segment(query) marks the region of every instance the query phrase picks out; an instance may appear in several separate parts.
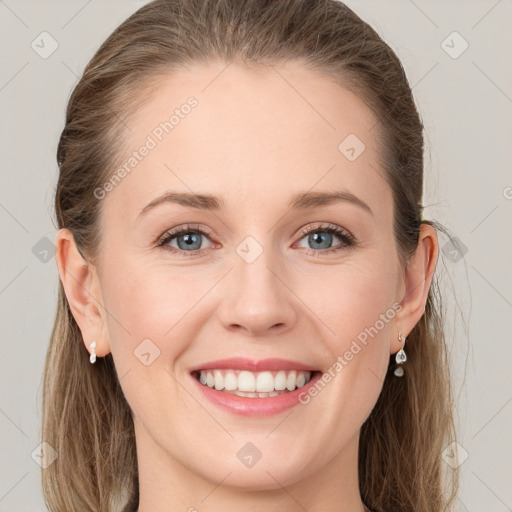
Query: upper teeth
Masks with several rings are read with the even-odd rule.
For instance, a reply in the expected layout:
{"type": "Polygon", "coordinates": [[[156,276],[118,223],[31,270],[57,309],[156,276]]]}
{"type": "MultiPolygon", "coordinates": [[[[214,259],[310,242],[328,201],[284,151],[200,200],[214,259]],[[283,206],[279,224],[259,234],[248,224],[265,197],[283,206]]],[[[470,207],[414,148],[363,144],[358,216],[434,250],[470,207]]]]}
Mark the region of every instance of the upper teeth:
{"type": "Polygon", "coordinates": [[[201,370],[199,379],[201,383],[217,390],[267,393],[286,390],[292,391],[305,385],[311,379],[311,372],[290,370],[255,372],[240,370],[227,370],[215,369],[213,370],[201,370]]]}

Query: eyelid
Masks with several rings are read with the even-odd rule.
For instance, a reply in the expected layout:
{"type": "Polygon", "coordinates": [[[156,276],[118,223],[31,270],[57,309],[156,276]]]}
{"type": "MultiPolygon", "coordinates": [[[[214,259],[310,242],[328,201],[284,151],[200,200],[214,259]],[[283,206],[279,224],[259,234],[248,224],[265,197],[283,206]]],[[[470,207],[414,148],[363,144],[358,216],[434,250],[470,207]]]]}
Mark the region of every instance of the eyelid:
{"type": "Polygon", "coordinates": [[[316,225],[309,225],[301,229],[298,236],[302,237],[307,235],[312,232],[319,231],[333,232],[339,236],[343,235],[344,236],[352,241],[355,241],[355,238],[349,231],[342,227],[331,223],[320,222],[316,225]]]}
{"type": "MultiPolygon", "coordinates": [[[[318,256],[322,254],[339,251],[345,249],[358,243],[356,237],[350,232],[344,228],[334,224],[322,222],[313,225],[309,225],[301,229],[297,236],[299,237],[297,241],[294,245],[307,235],[314,232],[325,232],[334,234],[343,241],[341,244],[324,250],[320,250],[309,248],[301,248],[304,252],[318,256]]],[[[192,257],[201,255],[206,249],[198,249],[191,251],[184,251],[167,245],[168,242],[183,234],[192,233],[199,234],[205,236],[210,239],[214,231],[202,227],[198,224],[195,228],[192,224],[186,224],[167,231],[157,239],[157,246],[175,254],[177,253],[185,257],[192,257]]]]}
{"type": "Polygon", "coordinates": [[[202,227],[198,224],[194,226],[193,224],[184,224],[186,225],[179,226],[166,231],[157,239],[156,244],[158,246],[164,246],[165,243],[171,239],[181,234],[190,233],[195,233],[208,236],[209,238],[213,235],[213,231],[202,227]]]}

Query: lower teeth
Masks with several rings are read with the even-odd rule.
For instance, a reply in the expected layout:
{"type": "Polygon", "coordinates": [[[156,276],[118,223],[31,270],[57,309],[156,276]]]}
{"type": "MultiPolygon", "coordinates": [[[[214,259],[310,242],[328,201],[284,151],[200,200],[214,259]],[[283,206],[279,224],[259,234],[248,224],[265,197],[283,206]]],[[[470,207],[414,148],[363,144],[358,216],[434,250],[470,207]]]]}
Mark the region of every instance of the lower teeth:
{"type": "Polygon", "coordinates": [[[290,391],[284,391],[262,392],[244,392],[236,390],[234,391],[230,391],[222,390],[225,392],[230,394],[234,394],[241,397],[259,398],[263,398],[274,397],[288,392],[290,391]]]}
{"type": "MultiPolygon", "coordinates": [[[[217,391],[242,397],[259,398],[265,398],[278,396],[290,392],[289,390],[276,391],[268,392],[245,392],[237,390],[228,390],[225,389],[221,390],[215,390],[217,391]]],[[[216,388],[209,388],[214,390],[216,388]]],[[[205,386],[208,387],[210,386],[205,386]]]]}

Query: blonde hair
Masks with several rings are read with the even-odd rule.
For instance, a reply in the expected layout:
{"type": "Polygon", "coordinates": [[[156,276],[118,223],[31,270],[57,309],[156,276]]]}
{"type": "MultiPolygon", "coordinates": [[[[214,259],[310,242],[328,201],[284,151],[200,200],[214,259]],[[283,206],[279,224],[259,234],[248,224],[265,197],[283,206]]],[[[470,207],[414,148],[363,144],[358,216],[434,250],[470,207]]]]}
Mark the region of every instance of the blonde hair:
{"type": "MultiPolygon", "coordinates": [[[[55,208],[58,227],[71,229],[81,255],[93,261],[98,256],[100,204],[93,191],[104,183],[121,151],[124,117],[145,99],[156,76],[163,76],[189,63],[238,62],[248,66],[268,66],[293,59],[333,80],[358,95],[379,119],[376,131],[384,175],[393,192],[395,243],[403,268],[417,247],[419,230],[422,221],[444,231],[440,223],[423,219],[423,127],[403,67],[393,51],[372,28],[343,3],[333,0],[156,0],[139,9],[110,35],[87,65],[70,98],[56,156],[60,171],[55,198],[55,208]]],[[[43,495],[51,512],[91,511],[136,510],[138,503],[138,470],[131,410],[121,390],[111,353],[92,365],[60,282],[57,311],[46,360],[44,376],[42,438],[60,454],[55,462],[42,472],[43,495]]],[[[451,509],[458,487],[457,469],[444,474],[441,452],[455,437],[441,298],[435,276],[429,291],[424,315],[408,336],[406,372],[403,378],[393,377],[393,356],[376,406],[360,431],[359,483],[362,499],[374,512],[444,512],[451,509]]]]}

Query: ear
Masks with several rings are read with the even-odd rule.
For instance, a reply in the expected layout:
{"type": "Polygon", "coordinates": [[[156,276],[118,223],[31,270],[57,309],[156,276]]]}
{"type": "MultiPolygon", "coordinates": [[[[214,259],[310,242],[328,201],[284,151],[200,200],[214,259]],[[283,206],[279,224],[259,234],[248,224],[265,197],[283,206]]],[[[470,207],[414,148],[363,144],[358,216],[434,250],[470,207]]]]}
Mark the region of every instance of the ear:
{"type": "Polygon", "coordinates": [[[99,279],[96,269],[92,263],[86,261],[79,252],[72,233],[67,229],[59,229],[56,238],[56,252],[55,256],[61,281],[72,313],[81,331],[86,349],[91,352],[90,344],[96,340],[96,353],[99,358],[110,352],[110,345],[108,339],[106,318],[99,279]]]}
{"type": "MultiPolygon", "coordinates": [[[[437,263],[439,250],[437,233],[434,227],[426,223],[421,223],[417,249],[408,261],[404,276],[404,284],[401,288],[403,292],[401,303],[402,308],[396,316],[396,320],[399,330],[404,338],[407,336],[422,317],[425,311],[425,306],[432,279],[437,263]]],[[[398,341],[398,332],[397,335],[392,341],[391,346],[391,353],[397,352],[404,345],[398,341]]]]}

